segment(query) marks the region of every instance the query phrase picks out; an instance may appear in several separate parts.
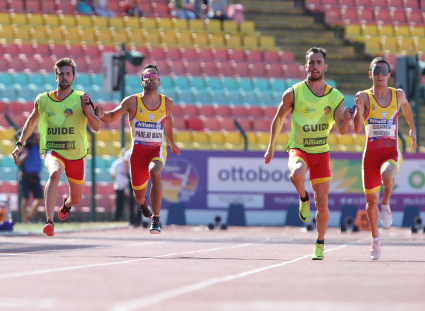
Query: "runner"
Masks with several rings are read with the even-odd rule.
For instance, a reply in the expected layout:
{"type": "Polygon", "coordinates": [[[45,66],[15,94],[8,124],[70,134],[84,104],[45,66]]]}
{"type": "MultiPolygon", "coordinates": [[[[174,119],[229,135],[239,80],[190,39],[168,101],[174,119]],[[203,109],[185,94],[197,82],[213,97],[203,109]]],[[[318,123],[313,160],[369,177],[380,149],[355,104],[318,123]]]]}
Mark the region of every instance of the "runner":
{"type": "Polygon", "coordinates": [[[307,224],[310,220],[310,198],[305,189],[305,174],[309,169],[309,176],[313,191],[317,210],[316,221],[318,236],[312,257],[313,260],[322,260],[324,256],[324,238],[329,219],[328,198],[331,174],[330,168],[328,136],[334,122],[336,123],[339,133],[344,135],[348,130],[351,116],[349,107],[343,111],[343,96],[338,90],[324,83],[324,74],[328,67],[326,63],[326,49],[313,47],[306,52],[306,63],[305,68],[308,74],[307,79],[289,88],[285,91],[271,126],[269,145],[264,157],[266,164],[270,163],[274,155],[274,143],[282,127],[286,115],[291,109],[291,130],[287,150],[289,157],[288,165],[291,173],[290,178],[300,196],[299,213],[300,219],[307,224]]]}
{"type": "Polygon", "coordinates": [[[174,105],[173,100],[164,95],[158,94],[158,88],[161,84],[159,71],[156,65],[148,64],[143,68],[141,79],[141,84],[144,89],[142,93],[132,95],[124,99],[119,106],[112,111],[104,112],[104,108],[101,106],[96,107],[96,113],[102,121],[109,123],[119,118],[128,112],[129,116],[129,122],[132,138],[132,152],[130,160],[131,179],[135,200],[138,202],[139,208],[145,217],[151,217],[151,223],[150,234],[160,234],[159,218],[162,200],[163,191],[161,179],[161,173],[164,167],[167,155],[167,151],[163,144],[164,139],[163,134],[166,133],[171,151],[175,154],[180,155],[180,150],[175,144],[173,139],[171,111],[174,105]],[[150,193],[150,197],[152,208],[152,215],[146,202],[147,185],[150,177],[152,184],[150,193]]]}
{"type": "Polygon", "coordinates": [[[40,135],[40,153],[44,153],[45,159],[45,164],[49,174],[49,178],[45,186],[45,204],[47,220],[42,232],[49,236],[54,236],[54,226],[53,219],[59,181],[64,171],[69,182],[69,194],[63,196],[63,204],[58,213],[59,220],[64,220],[68,215],[72,205],[80,203],[85,178],[86,156],[88,152],[88,145],[86,127],[88,122],[93,131],[98,131],[100,127],[100,120],[95,114],[89,95],[72,88],[75,77],[76,64],[72,59],[62,58],[54,65],[55,77],[58,85],[57,90],[40,94],[36,98],[33,111],[24,125],[20,139],[16,142],[16,147],[12,154],[17,165],[17,155],[21,152],[23,144],[24,144],[37,124],[40,135]]]}
{"type": "Polygon", "coordinates": [[[381,254],[381,240],[378,228],[379,211],[378,207],[381,182],[383,186],[383,198],[381,204],[382,214],[381,223],[384,228],[389,228],[392,223],[392,216],[389,201],[395,182],[394,176],[398,173],[402,160],[402,155],[398,148],[398,119],[400,105],[402,109],[410,128],[409,134],[412,138],[411,150],[418,149],[416,138],[416,132],[411,107],[407,100],[403,90],[388,87],[388,81],[391,76],[389,62],[383,57],[377,57],[371,62],[369,76],[373,82],[372,88],[357,93],[355,99],[356,108],[354,120],[354,130],[359,133],[364,124],[367,139],[362,164],[362,172],[363,186],[366,198],[366,209],[372,232],[371,259],[378,260],[381,254]]]}

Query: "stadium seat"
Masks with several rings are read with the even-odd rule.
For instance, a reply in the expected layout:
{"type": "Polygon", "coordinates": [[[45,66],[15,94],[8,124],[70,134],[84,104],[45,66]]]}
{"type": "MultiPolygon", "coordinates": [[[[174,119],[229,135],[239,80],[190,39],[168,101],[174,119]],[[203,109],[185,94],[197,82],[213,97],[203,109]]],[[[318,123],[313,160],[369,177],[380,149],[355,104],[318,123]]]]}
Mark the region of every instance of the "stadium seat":
{"type": "Polygon", "coordinates": [[[249,74],[248,75],[252,77],[262,77],[266,76],[266,72],[265,65],[264,63],[253,63],[248,65],[249,70],[249,74]]]}
{"type": "Polygon", "coordinates": [[[226,41],[226,45],[227,47],[232,49],[235,48],[239,48],[243,47],[241,37],[239,34],[226,34],[224,37],[226,41]]]}
{"type": "Polygon", "coordinates": [[[244,20],[246,21],[243,21],[239,24],[240,32],[244,34],[250,34],[255,33],[255,23],[252,21],[244,20]]]}
{"type": "Polygon", "coordinates": [[[190,130],[197,131],[201,131],[203,130],[203,126],[202,119],[198,117],[188,117],[184,119],[186,119],[187,129],[190,130]]]}
{"type": "Polygon", "coordinates": [[[231,111],[230,106],[226,105],[214,105],[215,113],[215,115],[223,117],[230,117],[231,115],[231,111]]]}
{"type": "MultiPolygon", "coordinates": [[[[226,49],[212,49],[210,52],[211,54],[212,60],[220,62],[225,62],[229,61],[229,57],[228,50],[226,49]]],[[[201,53],[205,56],[202,56],[202,57],[206,59],[203,61],[207,61],[208,55],[208,53],[206,49],[201,49],[201,53]]],[[[201,54],[200,57],[201,58],[201,54]]]]}
{"type": "Polygon", "coordinates": [[[222,22],[219,20],[209,19],[207,19],[204,21],[205,25],[205,30],[209,32],[217,33],[221,33],[222,31],[222,22]]]}
{"type": "Polygon", "coordinates": [[[21,12],[25,10],[24,1],[22,0],[14,0],[12,1],[8,1],[8,7],[10,11],[15,12],[21,12]]]}
{"type": "Polygon", "coordinates": [[[220,130],[233,131],[237,130],[234,122],[234,118],[232,117],[220,117],[219,120],[220,126],[220,130]]]}
{"type": "Polygon", "coordinates": [[[229,91],[217,90],[213,90],[215,91],[211,91],[211,96],[213,104],[223,105],[227,105],[229,103],[228,96],[229,91]]]}
{"type": "Polygon", "coordinates": [[[222,33],[216,33],[214,34],[209,34],[207,35],[208,41],[208,45],[212,48],[222,48],[226,46],[225,38],[224,37],[222,33]]]}
{"type": "Polygon", "coordinates": [[[203,89],[202,88],[200,89],[192,89],[193,94],[195,102],[195,103],[200,104],[205,104],[209,105],[212,104],[212,100],[211,95],[212,91],[203,89]]]}
{"type": "Polygon", "coordinates": [[[203,123],[203,129],[206,130],[213,131],[217,131],[221,128],[220,127],[219,119],[215,117],[211,116],[207,116],[202,119],[203,123]]]}
{"type": "Polygon", "coordinates": [[[265,66],[266,72],[268,78],[281,78],[281,80],[284,76],[283,67],[283,65],[279,63],[271,63],[273,64],[268,64],[265,66]]]}

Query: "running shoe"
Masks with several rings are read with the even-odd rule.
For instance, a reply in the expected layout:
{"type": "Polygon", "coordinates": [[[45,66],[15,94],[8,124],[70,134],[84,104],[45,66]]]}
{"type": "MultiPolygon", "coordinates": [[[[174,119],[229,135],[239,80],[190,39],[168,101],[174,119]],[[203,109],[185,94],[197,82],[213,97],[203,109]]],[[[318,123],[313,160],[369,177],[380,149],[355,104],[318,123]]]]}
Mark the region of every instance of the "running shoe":
{"type": "Polygon", "coordinates": [[[147,204],[147,199],[145,196],[145,203],[142,205],[138,204],[138,207],[141,212],[142,213],[144,217],[148,218],[151,217],[151,212],[147,204]]]}
{"type": "Polygon", "coordinates": [[[380,258],[381,252],[381,239],[379,231],[378,232],[378,239],[375,240],[372,236],[371,248],[371,252],[370,250],[371,257],[373,260],[377,260],[380,258]]]}
{"type": "Polygon", "coordinates": [[[58,217],[61,221],[65,220],[68,215],[69,215],[71,208],[72,207],[67,207],[66,208],[65,203],[69,196],[68,195],[64,195],[63,198],[63,205],[58,212],[58,217]]]}
{"type": "Polygon", "coordinates": [[[323,260],[324,258],[324,246],[325,245],[316,243],[316,245],[315,245],[312,257],[312,260],[323,260]]]}
{"type": "Polygon", "coordinates": [[[382,207],[382,215],[381,220],[382,226],[386,229],[390,228],[392,224],[392,215],[391,210],[388,204],[388,207],[382,207]]]}
{"type": "Polygon", "coordinates": [[[309,200],[305,202],[299,201],[299,216],[301,220],[305,223],[308,223],[310,220],[310,197],[309,200]]]}
{"type": "Polygon", "coordinates": [[[46,224],[43,229],[43,233],[44,233],[48,236],[53,236],[54,234],[54,225],[52,221],[50,220],[48,220],[45,222],[46,224]]]}
{"type": "Polygon", "coordinates": [[[159,221],[159,216],[154,216],[156,217],[151,217],[151,222],[150,233],[153,234],[160,234],[161,232],[159,221]]]}

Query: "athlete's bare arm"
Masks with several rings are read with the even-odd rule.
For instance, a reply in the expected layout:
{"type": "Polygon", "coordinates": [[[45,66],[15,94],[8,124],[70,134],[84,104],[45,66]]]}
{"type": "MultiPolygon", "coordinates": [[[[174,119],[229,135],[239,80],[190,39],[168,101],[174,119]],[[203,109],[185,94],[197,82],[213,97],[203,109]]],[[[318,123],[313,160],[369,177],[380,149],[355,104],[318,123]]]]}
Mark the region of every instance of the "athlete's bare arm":
{"type": "Polygon", "coordinates": [[[84,96],[80,96],[81,104],[81,106],[85,115],[87,119],[88,123],[93,130],[93,131],[98,132],[100,128],[100,120],[96,115],[94,110],[91,104],[89,104],[90,102],[90,98],[88,94],[84,94],[84,96]]]}
{"type": "Polygon", "coordinates": [[[96,109],[96,114],[100,119],[101,120],[106,123],[110,123],[121,117],[127,112],[129,113],[129,117],[130,119],[134,118],[137,108],[137,99],[136,95],[132,95],[130,96],[125,98],[114,110],[110,111],[105,111],[103,106],[97,106],[96,109]]]}
{"type": "Polygon", "coordinates": [[[351,119],[351,112],[350,108],[346,107],[343,111],[343,101],[342,101],[335,111],[334,114],[335,121],[338,131],[341,135],[343,135],[347,133],[349,129],[349,122],[351,119]]]}
{"type": "Polygon", "coordinates": [[[168,139],[169,145],[171,150],[174,154],[178,155],[180,154],[180,150],[179,148],[174,142],[173,136],[172,119],[171,111],[174,105],[174,101],[171,99],[167,97],[167,117],[164,125],[164,129],[168,139]]]}
{"type": "Polygon", "coordinates": [[[272,122],[271,126],[270,135],[270,139],[268,147],[266,152],[264,156],[266,165],[270,162],[274,155],[274,144],[278,135],[282,128],[284,121],[286,115],[293,106],[294,102],[294,94],[292,88],[288,88],[284,93],[282,97],[282,100],[277,110],[277,112],[272,122]]]}
{"type": "Polygon", "coordinates": [[[367,113],[369,104],[367,93],[363,91],[357,93],[355,98],[355,102],[357,105],[356,111],[354,113],[354,128],[355,132],[359,133],[362,129],[364,127],[364,123],[363,121],[366,116],[364,115],[367,113]]]}
{"type": "MultiPolygon", "coordinates": [[[[25,123],[19,140],[23,145],[33,131],[38,122],[39,118],[38,105],[35,101],[34,106],[34,108],[29,117],[25,123]]],[[[17,146],[13,152],[12,151],[12,155],[14,159],[15,164],[18,165],[18,161],[17,158],[22,149],[22,147],[17,146]]]]}
{"type": "Polygon", "coordinates": [[[397,94],[397,98],[398,102],[399,102],[410,128],[409,134],[412,138],[412,141],[411,150],[415,150],[419,148],[418,147],[416,137],[416,130],[413,118],[412,110],[410,105],[406,98],[404,91],[402,89],[398,89],[396,90],[397,94]]]}

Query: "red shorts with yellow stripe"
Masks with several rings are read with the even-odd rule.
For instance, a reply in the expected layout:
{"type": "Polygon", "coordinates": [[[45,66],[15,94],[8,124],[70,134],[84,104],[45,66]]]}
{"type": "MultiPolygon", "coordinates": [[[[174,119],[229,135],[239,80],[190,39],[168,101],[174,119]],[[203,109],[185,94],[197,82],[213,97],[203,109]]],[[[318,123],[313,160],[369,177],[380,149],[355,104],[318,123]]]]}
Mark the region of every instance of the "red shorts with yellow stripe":
{"type": "Polygon", "coordinates": [[[45,152],[45,163],[53,159],[59,161],[62,165],[66,174],[68,181],[78,184],[83,184],[85,180],[86,170],[86,161],[85,157],[81,159],[77,160],[70,160],[64,158],[54,151],[50,150],[45,152]]]}
{"type": "Polygon", "coordinates": [[[161,162],[164,166],[166,161],[167,155],[167,150],[162,146],[148,146],[144,145],[134,144],[133,146],[132,153],[130,159],[130,170],[131,176],[132,186],[134,190],[142,190],[147,186],[149,178],[149,169],[150,163],[156,160],[161,162]]]}
{"type": "Polygon", "coordinates": [[[384,163],[389,162],[394,163],[399,170],[402,162],[402,153],[396,148],[392,147],[390,148],[383,148],[371,150],[366,150],[363,157],[362,166],[362,176],[364,192],[367,194],[371,194],[380,190],[382,181],[381,172],[381,168],[384,163]]]}
{"type": "Polygon", "coordinates": [[[300,160],[304,162],[307,167],[309,171],[309,175],[310,181],[312,185],[328,181],[331,177],[329,152],[317,154],[309,154],[299,149],[290,149],[289,154],[289,158],[288,165],[294,161],[300,160]]]}

